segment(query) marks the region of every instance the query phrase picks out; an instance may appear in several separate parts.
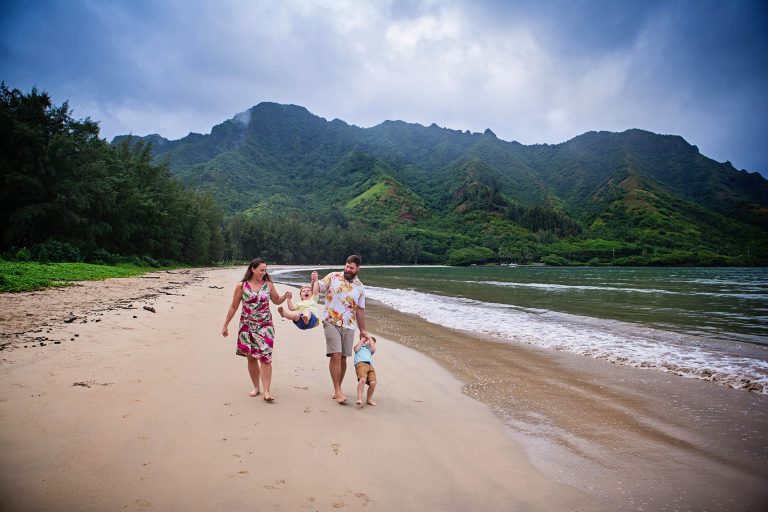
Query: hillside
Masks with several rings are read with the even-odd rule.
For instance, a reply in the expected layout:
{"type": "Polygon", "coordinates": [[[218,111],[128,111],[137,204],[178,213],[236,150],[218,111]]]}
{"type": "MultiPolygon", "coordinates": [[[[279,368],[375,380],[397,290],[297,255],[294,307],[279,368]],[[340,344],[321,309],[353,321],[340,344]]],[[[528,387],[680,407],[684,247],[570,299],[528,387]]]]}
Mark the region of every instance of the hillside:
{"type": "MultiPolygon", "coordinates": [[[[209,135],[192,134],[173,142],[156,135],[128,138],[129,142],[151,143],[154,162],[166,162],[177,177],[196,190],[209,190],[229,214],[245,211],[309,219],[374,230],[392,230],[419,245],[422,260],[448,261],[460,250],[477,255],[465,261],[537,261],[547,255],[572,261],[607,260],[608,249],[595,252],[594,247],[610,247],[611,263],[698,263],[751,264],[768,262],[768,181],[758,174],[735,170],[729,162],[720,163],[701,155],[697,148],[676,135],[660,135],[634,128],[621,133],[589,132],[561,144],[528,146],[498,139],[492,131],[473,133],[390,120],[366,130],[337,120],[327,121],[298,106],[262,103],[214,127],[209,135]]],[[[130,136],[121,136],[112,141],[116,145],[130,136]]]]}

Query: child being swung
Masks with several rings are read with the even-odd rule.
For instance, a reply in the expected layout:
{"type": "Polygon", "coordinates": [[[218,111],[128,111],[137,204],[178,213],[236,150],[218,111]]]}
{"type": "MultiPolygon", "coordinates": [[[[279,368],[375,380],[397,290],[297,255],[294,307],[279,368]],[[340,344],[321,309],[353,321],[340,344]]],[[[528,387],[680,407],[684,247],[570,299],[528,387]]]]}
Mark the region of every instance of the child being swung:
{"type": "Polygon", "coordinates": [[[319,286],[317,280],[313,279],[310,286],[301,286],[299,294],[300,299],[294,306],[290,293],[287,298],[288,312],[282,307],[277,308],[279,313],[283,318],[291,319],[298,328],[304,330],[313,328],[320,323],[315,313],[315,309],[318,303],[319,291],[319,286]]]}

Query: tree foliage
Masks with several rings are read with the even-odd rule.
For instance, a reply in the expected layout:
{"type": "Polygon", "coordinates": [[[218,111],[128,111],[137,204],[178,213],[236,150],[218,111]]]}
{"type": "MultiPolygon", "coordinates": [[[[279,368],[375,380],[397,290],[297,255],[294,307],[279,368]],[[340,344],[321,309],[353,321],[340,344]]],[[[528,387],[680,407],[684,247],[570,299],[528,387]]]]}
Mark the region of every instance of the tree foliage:
{"type": "Polygon", "coordinates": [[[0,250],[19,259],[117,261],[123,256],[202,263],[223,259],[248,260],[258,255],[273,263],[339,263],[350,253],[360,253],[368,263],[448,263],[452,264],[515,263],[657,265],[751,265],[768,264],[768,180],[706,158],[681,138],[630,129],[624,133],[590,132],[561,144],[528,146],[500,140],[491,132],[472,133],[391,121],[366,129],[316,117],[302,107],[263,103],[213,128],[209,135],[193,134],[173,142],[156,135],[144,137],[120,136],[110,146],[98,137],[98,125],[90,120],[72,120],[67,103],[55,107],[46,93],[10,91],[3,83],[0,116],[0,250]]]}
{"type": "Polygon", "coordinates": [[[0,93],[0,222],[1,228],[0,247],[4,253],[17,253],[20,248],[35,249],[29,253],[38,259],[64,258],[109,259],[108,255],[140,255],[157,260],[164,259],[197,264],[220,260],[224,243],[221,228],[223,213],[209,195],[192,190],[174,179],[167,165],[152,164],[151,147],[142,143],[111,146],[98,137],[98,125],[89,119],[73,120],[67,103],[57,106],[53,105],[49,96],[34,89],[28,95],[3,84],[0,93]],[[72,248],[67,253],[62,247],[72,248]]]}

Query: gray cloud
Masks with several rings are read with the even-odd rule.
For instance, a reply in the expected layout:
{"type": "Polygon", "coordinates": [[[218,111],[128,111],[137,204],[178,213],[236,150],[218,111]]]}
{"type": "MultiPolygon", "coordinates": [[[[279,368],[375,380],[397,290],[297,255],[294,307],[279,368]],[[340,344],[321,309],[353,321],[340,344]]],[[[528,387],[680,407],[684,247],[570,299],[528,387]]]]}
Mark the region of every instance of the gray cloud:
{"type": "Polygon", "coordinates": [[[68,98],[76,116],[99,120],[106,138],[122,133],[156,133],[176,139],[191,131],[202,132],[262,101],[299,104],[326,118],[339,118],[359,126],[372,126],[390,118],[478,132],[490,127],[500,138],[527,143],[558,143],[589,130],[639,128],[680,135],[718,161],[731,160],[736,167],[768,173],[768,155],[764,148],[768,111],[764,93],[768,88],[768,17],[761,1],[601,2],[597,1],[509,2],[442,0],[419,2],[300,1],[284,2],[233,0],[213,3],[200,1],[140,2],[74,0],[67,2],[12,3],[0,24],[0,76],[10,86],[25,89],[35,85],[50,92],[58,103],[68,98]]]}

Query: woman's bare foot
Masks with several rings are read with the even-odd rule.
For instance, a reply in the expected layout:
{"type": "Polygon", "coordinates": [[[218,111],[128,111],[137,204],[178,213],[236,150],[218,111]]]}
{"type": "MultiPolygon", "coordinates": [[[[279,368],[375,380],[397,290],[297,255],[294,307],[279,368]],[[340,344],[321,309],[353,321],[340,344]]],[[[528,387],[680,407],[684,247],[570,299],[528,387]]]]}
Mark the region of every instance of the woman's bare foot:
{"type": "Polygon", "coordinates": [[[341,404],[345,404],[346,403],[348,399],[345,395],[341,394],[337,394],[332,397],[332,398],[337,401],[337,403],[341,404]]]}
{"type": "Polygon", "coordinates": [[[253,389],[249,394],[250,397],[255,397],[259,395],[260,393],[261,392],[257,389],[253,389]]]}
{"type": "Polygon", "coordinates": [[[378,404],[372,400],[368,400],[366,403],[367,403],[367,405],[375,406],[378,404]]]}
{"type": "Polygon", "coordinates": [[[269,403],[275,402],[274,401],[274,397],[266,393],[265,392],[264,400],[269,403]]]}
{"type": "Polygon", "coordinates": [[[362,405],[362,400],[363,399],[359,398],[356,400],[356,404],[358,405],[362,405]]]}

